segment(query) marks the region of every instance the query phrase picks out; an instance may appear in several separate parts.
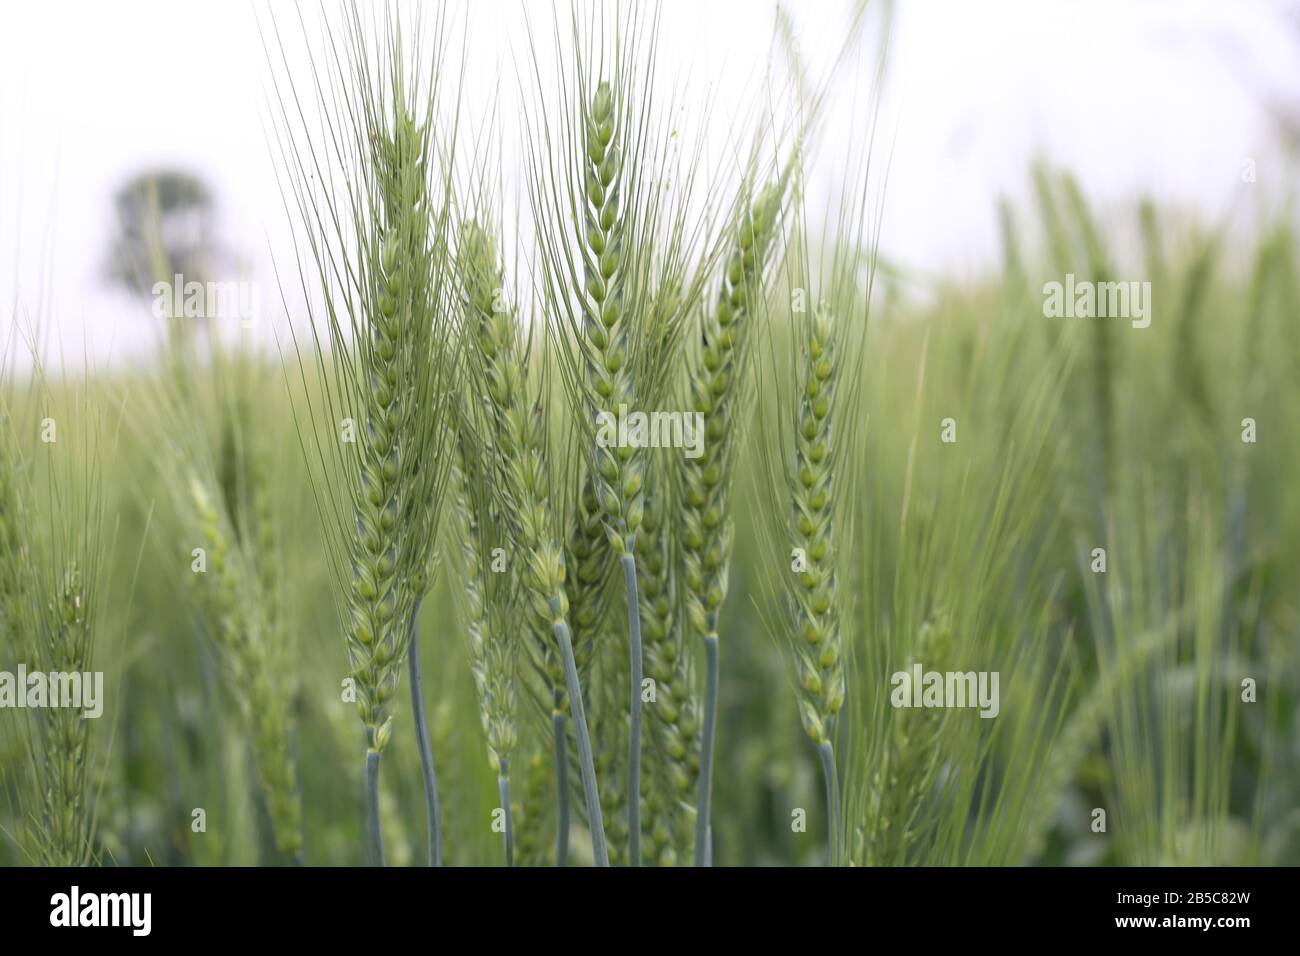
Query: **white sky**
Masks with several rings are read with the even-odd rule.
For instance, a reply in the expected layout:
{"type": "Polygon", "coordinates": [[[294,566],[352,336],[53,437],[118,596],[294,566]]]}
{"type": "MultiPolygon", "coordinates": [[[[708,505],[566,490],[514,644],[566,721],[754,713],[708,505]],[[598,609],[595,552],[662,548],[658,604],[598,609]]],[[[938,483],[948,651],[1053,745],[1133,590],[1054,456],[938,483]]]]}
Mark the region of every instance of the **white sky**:
{"type": "MultiPolygon", "coordinates": [[[[1217,222],[1227,216],[1248,224],[1256,211],[1273,208],[1294,184],[1294,172],[1278,162],[1262,92],[1300,111],[1300,27],[1277,2],[1175,0],[900,0],[895,24],[886,99],[875,149],[890,159],[881,254],[921,275],[970,275],[997,262],[994,208],[998,195],[1025,196],[1030,158],[1041,153],[1074,170],[1104,213],[1144,193],[1217,222]],[[1257,160],[1257,183],[1241,183],[1244,159],[1257,160]]],[[[287,225],[265,128],[268,73],[258,26],[269,19],[268,2],[44,0],[0,5],[0,338],[9,339],[15,312],[26,321],[40,314],[78,365],[84,339],[96,364],[145,350],[157,326],[147,307],[105,287],[102,266],[112,226],[111,195],[122,181],[143,167],[180,166],[201,174],[217,193],[220,236],[250,261],[251,277],[274,289],[271,249],[287,263],[287,225]]],[[[766,0],[663,0],[662,62],[677,71],[685,97],[708,102],[717,117],[737,117],[752,100],[771,43],[774,5],[766,0]]],[[[512,85],[525,5],[536,23],[550,23],[549,0],[475,0],[470,4],[471,102],[498,81],[512,85]]],[[[798,0],[791,4],[808,60],[823,69],[847,22],[848,0],[798,0]]],[[[847,96],[863,77],[843,75],[824,155],[838,160],[850,125],[866,121],[862,105],[847,96]]],[[[294,4],[276,2],[275,15],[289,34],[297,30],[294,4]]]]}

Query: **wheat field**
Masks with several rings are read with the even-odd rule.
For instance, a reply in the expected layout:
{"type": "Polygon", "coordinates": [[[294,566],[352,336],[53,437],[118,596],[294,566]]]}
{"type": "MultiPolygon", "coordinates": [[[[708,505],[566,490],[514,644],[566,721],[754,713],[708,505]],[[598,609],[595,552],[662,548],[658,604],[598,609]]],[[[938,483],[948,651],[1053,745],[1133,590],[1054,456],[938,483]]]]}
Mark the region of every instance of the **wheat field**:
{"type": "MultiPolygon", "coordinates": [[[[1145,202],[1101,216],[1069,171],[1043,162],[1023,171],[1033,202],[1002,206],[1001,269],[916,285],[877,254],[886,174],[865,93],[845,151],[826,126],[844,120],[826,91],[839,63],[880,57],[853,27],[840,50],[807,52],[781,17],[768,89],[718,158],[702,147],[705,116],[660,68],[658,18],[642,5],[579,5],[529,22],[530,48],[514,51],[521,115],[462,116],[456,8],[339,4],[306,72],[281,51],[303,31],[296,14],[267,18],[268,137],[294,242],[275,251],[279,286],[261,294],[287,311],[268,349],[166,301],[150,361],[109,367],[41,352],[42,329],[60,316],[5,306],[0,435],[0,864],[97,866],[1262,865],[1300,864],[1300,250],[1293,208],[1244,239],[1145,202]],[[501,172],[505,149],[527,170],[512,192],[501,172]],[[53,706],[73,674],[79,706],[53,706]],[[804,188],[831,170],[831,198],[804,188]]],[[[157,229],[147,242],[149,282],[181,275],[157,229]]]]}

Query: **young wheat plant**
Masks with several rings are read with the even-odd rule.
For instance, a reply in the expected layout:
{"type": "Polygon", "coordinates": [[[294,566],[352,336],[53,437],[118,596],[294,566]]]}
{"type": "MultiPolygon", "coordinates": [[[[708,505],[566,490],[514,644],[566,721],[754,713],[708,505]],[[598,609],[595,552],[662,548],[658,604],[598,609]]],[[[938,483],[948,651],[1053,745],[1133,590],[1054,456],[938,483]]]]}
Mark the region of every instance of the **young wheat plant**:
{"type": "Polygon", "coordinates": [[[743,197],[715,305],[702,312],[698,335],[698,351],[691,356],[689,383],[693,410],[705,416],[704,452],[697,458],[686,459],[683,502],[683,577],[688,622],[705,646],[706,684],[696,815],[695,865],[705,865],[710,850],[709,828],[719,675],[718,618],[725,597],[732,542],[730,491],[746,419],[744,399],[749,371],[749,339],[761,291],[762,278],[776,234],[785,189],[783,183],[772,183],[751,197],[743,197]]]}
{"type": "MultiPolygon", "coordinates": [[[[282,121],[280,145],[291,178],[290,189],[311,250],[299,269],[304,293],[313,285],[324,301],[325,342],[309,304],[317,373],[326,393],[314,404],[308,395],[294,409],[311,438],[304,445],[330,545],[328,551],[341,591],[346,594],[345,631],[352,684],[366,733],[366,847],[371,864],[384,864],[378,801],[379,759],[392,734],[393,701],[404,659],[409,663],[428,820],[430,865],[440,865],[442,854],[436,777],[424,714],[416,618],[434,567],[433,546],[450,473],[450,394],[459,357],[456,350],[448,252],[454,135],[441,136],[439,113],[445,14],[438,12],[428,53],[420,25],[405,35],[400,21],[388,21],[376,39],[353,6],[347,18],[343,54],[348,69],[330,86],[314,75],[321,101],[335,107],[323,115],[324,135],[296,132],[291,105],[296,97],[291,78],[278,90],[282,121]],[[410,65],[427,56],[427,76],[410,65]],[[317,173],[323,165],[330,169],[326,184],[317,173]]],[[[306,363],[293,332],[305,386],[306,363]]]]}
{"type": "Polygon", "coordinates": [[[597,792],[592,751],[568,618],[565,557],[555,530],[545,450],[545,422],[540,405],[528,392],[527,348],[521,347],[516,319],[505,303],[504,278],[495,240],[481,225],[470,221],[461,231],[458,264],[464,294],[469,345],[466,365],[487,402],[486,418],[495,470],[490,486],[497,492],[497,511],[511,521],[522,558],[521,574],[534,617],[555,635],[577,742],[594,857],[598,865],[608,865],[608,854],[597,792]]]}
{"type": "Polygon", "coordinates": [[[19,797],[25,823],[20,839],[27,855],[41,866],[83,866],[97,862],[94,779],[98,759],[95,726],[106,702],[98,697],[99,714],[91,714],[88,695],[97,685],[102,696],[102,675],[95,672],[95,641],[103,626],[105,532],[98,436],[82,425],[74,435],[68,419],[100,421],[84,407],[88,397],[79,393],[66,415],[52,407],[42,378],[36,392],[42,411],[32,418],[37,403],[27,403],[21,420],[67,429],[61,440],[50,441],[30,460],[21,454],[12,428],[16,419],[0,396],[0,468],[10,473],[0,483],[0,530],[7,547],[0,559],[4,632],[13,659],[51,677],[49,695],[75,681],[82,689],[81,701],[53,700],[27,713],[23,737],[28,759],[25,786],[19,797]]]}
{"type": "Polygon", "coordinates": [[[536,123],[528,128],[527,154],[534,171],[527,184],[538,235],[542,297],[580,443],[586,474],[601,515],[608,544],[622,571],[628,623],[628,683],[627,812],[630,866],[640,866],[643,657],[636,541],[644,510],[646,451],[636,443],[609,438],[630,413],[653,411],[668,394],[686,317],[701,293],[702,271],[687,272],[709,230],[710,212],[690,208],[699,156],[689,157],[685,166],[653,93],[658,28],[653,14],[643,17],[620,5],[609,19],[595,12],[589,24],[572,23],[576,51],[561,50],[559,102],[553,104],[539,82],[536,123]]]}
{"type": "MultiPolygon", "coordinates": [[[[789,555],[789,568],[776,565],[775,575],[789,612],[784,644],[793,663],[801,724],[818,751],[823,770],[828,816],[828,862],[835,865],[839,828],[839,787],[834,750],[835,724],[845,701],[846,683],[841,629],[844,610],[838,582],[850,511],[839,500],[853,475],[855,451],[860,447],[857,413],[860,408],[858,384],[862,380],[870,270],[865,224],[860,205],[836,224],[839,232],[818,250],[831,259],[824,279],[813,288],[813,272],[802,228],[797,234],[787,276],[792,312],[787,368],[773,368],[765,383],[771,392],[768,438],[776,442],[768,460],[783,463],[768,470],[771,515],[788,515],[776,537],[765,549],[772,555],[789,555]],[[792,383],[792,401],[782,398],[792,383]]],[[[772,340],[769,352],[775,365],[778,346],[772,340]]]]}

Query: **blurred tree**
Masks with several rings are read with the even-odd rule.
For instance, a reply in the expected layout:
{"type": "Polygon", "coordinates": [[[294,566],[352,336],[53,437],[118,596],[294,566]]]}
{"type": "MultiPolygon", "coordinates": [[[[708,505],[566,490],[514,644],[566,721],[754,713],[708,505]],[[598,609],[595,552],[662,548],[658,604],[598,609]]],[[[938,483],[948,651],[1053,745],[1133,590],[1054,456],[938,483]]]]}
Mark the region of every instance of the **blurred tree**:
{"type": "MultiPolygon", "coordinates": [[[[207,283],[221,270],[224,257],[214,234],[214,202],[211,191],[198,175],[175,169],[158,169],[139,172],[126,181],[113,196],[118,228],[110,243],[107,261],[108,280],[143,298],[152,300],[154,283],[161,281],[172,283],[178,273],[187,282],[207,283]]],[[[176,336],[196,327],[194,319],[184,324],[179,316],[170,316],[169,334],[176,336]]]]}

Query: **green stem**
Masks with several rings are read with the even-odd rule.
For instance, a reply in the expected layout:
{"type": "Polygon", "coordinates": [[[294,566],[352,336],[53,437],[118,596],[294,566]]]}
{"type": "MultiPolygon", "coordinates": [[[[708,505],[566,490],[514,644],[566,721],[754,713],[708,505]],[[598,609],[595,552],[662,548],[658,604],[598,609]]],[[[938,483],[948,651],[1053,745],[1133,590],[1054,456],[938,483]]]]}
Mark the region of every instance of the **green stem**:
{"type": "Polygon", "coordinates": [[[442,846],[438,789],[434,761],[425,711],[418,637],[418,623],[419,601],[412,612],[408,649],[408,664],[411,680],[412,709],[419,751],[425,798],[428,838],[428,866],[442,866],[442,846]]]}
{"type": "Polygon", "coordinates": [[[709,633],[704,639],[706,658],[706,692],[704,722],[701,745],[701,756],[697,802],[695,853],[696,866],[712,865],[709,843],[711,838],[710,811],[712,791],[712,774],[718,704],[719,660],[718,638],[716,633],[709,633]]]}
{"type": "Polygon", "coordinates": [[[827,845],[828,863],[831,867],[837,865],[837,855],[836,851],[839,810],[838,783],[833,749],[830,741],[825,741],[818,746],[825,782],[828,819],[828,841],[827,845]]]}
{"type": "MultiPolygon", "coordinates": [[[[569,831],[569,787],[568,782],[567,715],[561,711],[555,710],[552,717],[553,725],[556,771],[557,830],[556,839],[556,867],[567,867],[569,831]]],[[[557,705],[561,696],[557,691],[556,696],[557,705]]]]}
{"type": "Polygon", "coordinates": [[[579,754],[579,762],[592,841],[593,858],[597,866],[608,867],[609,861],[596,781],[593,758],[573,649],[568,626],[565,621],[559,620],[554,624],[553,629],[561,648],[572,717],[574,724],[579,754]]]}
{"type": "Polygon", "coordinates": [[[504,849],[505,865],[513,868],[513,833],[508,760],[504,757],[499,759],[498,784],[501,803],[504,813],[504,849]]]}
{"type": "Polygon", "coordinates": [[[386,866],[380,821],[379,798],[379,778],[380,752],[373,749],[373,742],[366,750],[365,775],[366,843],[367,863],[372,866],[386,866]]]}
{"type": "Polygon", "coordinates": [[[640,787],[642,718],[641,688],[643,668],[643,658],[638,589],[634,554],[628,552],[621,557],[624,573],[627,596],[631,685],[628,785],[629,866],[636,867],[641,865],[640,787]]]}

